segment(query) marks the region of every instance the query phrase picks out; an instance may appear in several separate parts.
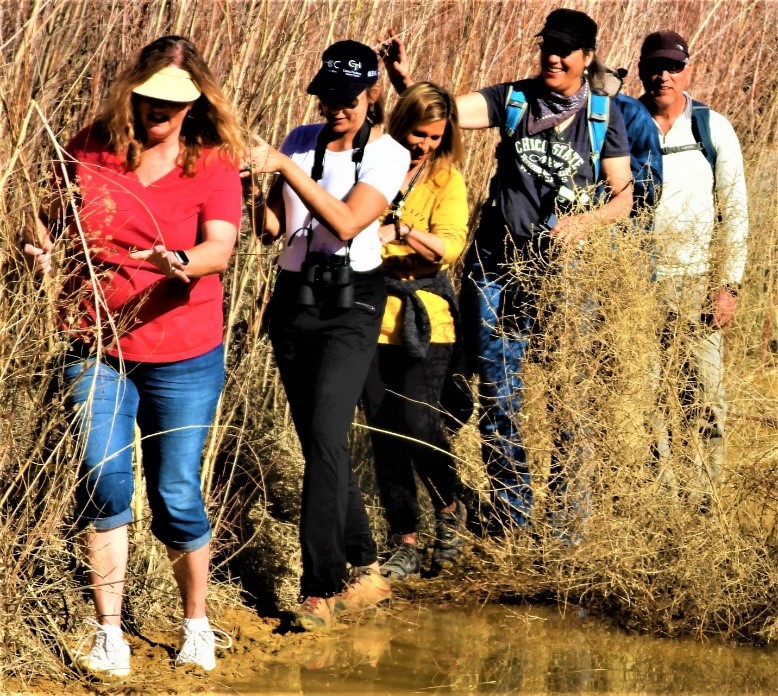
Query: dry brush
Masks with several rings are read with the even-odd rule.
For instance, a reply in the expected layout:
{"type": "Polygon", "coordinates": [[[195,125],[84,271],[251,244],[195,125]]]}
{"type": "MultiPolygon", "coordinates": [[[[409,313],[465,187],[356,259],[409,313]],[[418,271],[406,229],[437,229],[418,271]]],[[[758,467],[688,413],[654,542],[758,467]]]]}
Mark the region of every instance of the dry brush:
{"type": "MultiPolygon", "coordinates": [[[[582,544],[570,548],[538,525],[538,534],[477,541],[468,581],[485,593],[540,594],[587,603],[637,628],[667,635],[708,634],[759,642],[776,638],[776,509],[778,502],[778,383],[770,351],[776,296],[776,145],[773,128],[778,119],[778,6],[771,2],[658,0],[606,2],[571,2],[594,16],[601,26],[600,56],[607,64],[631,67],[625,90],[638,94],[635,61],[642,36],[658,28],[674,28],[692,39],[694,94],[732,119],[747,156],[752,225],[751,252],[737,325],[727,335],[731,429],[727,476],[710,514],[701,516],[684,495],[661,488],[650,466],[650,416],[658,398],[649,376],[660,319],[644,239],[597,229],[588,245],[546,283],[549,299],[570,292],[596,298],[603,320],[580,343],[574,314],[557,311],[553,350],[535,347],[541,358],[528,369],[525,426],[542,509],[547,498],[543,482],[549,459],[549,399],[559,415],[584,392],[594,455],[589,472],[593,501],[582,544]]],[[[57,380],[64,345],[57,332],[54,297],[59,278],[41,283],[29,275],[19,251],[20,230],[30,224],[51,174],[55,141],[61,144],[94,117],[116,71],[142,46],[162,34],[179,33],[193,38],[222,82],[246,128],[277,144],[294,124],[317,119],[316,104],[303,92],[328,41],[349,37],[374,44],[391,25],[406,39],[415,76],[437,81],[458,93],[502,80],[531,75],[536,65],[534,37],[550,7],[538,2],[414,1],[169,0],[0,0],[0,263],[2,267],[0,366],[0,564],[0,675],[59,675],[75,629],[90,611],[80,589],[79,551],[68,524],[76,457],[57,380]]],[[[262,323],[272,275],[273,251],[259,248],[247,222],[225,285],[229,379],[208,446],[203,480],[215,529],[218,576],[226,580],[238,566],[253,593],[288,603],[295,595],[295,527],[302,464],[262,323]]],[[[129,590],[130,618],[174,615],[175,595],[139,498],[129,590]]],[[[478,132],[467,136],[465,172],[476,211],[492,168],[494,136],[478,132]]],[[[486,489],[472,422],[456,441],[461,476],[481,495],[486,489]]],[[[382,521],[371,483],[364,430],[356,429],[354,446],[379,533],[382,521]]],[[[676,410],[676,428],[690,436],[674,455],[681,472],[695,453],[686,414],[676,410]]],[[[233,602],[232,583],[220,583],[213,597],[233,602]]]]}

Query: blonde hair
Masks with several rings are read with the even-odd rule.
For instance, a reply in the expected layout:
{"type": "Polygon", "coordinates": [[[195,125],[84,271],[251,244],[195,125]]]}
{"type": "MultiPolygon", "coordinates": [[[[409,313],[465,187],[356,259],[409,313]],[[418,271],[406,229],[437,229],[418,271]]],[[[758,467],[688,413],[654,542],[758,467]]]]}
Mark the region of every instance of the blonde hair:
{"type": "Polygon", "coordinates": [[[108,147],[116,154],[124,156],[128,170],[133,171],[139,167],[144,147],[143,141],[144,135],[136,110],[137,97],[132,90],[165,67],[175,66],[188,71],[201,92],[183,122],[180,137],[182,148],[180,163],[187,177],[195,174],[195,166],[204,147],[213,147],[235,162],[239,161],[243,147],[241,131],[231,108],[210,70],[194,44],[184,37],[171,35],[159,38],[143,48],[134,63],[123,71],[113,84],[98,120],[105,132],[108,147]]]}
{"type": "Polygon", "coordinates": [[[418,125],[440,120],[446,120],[446,126],[439,146],[432,154],[429,160],[427,176],[431,177],[438,171],[456,164],[462,160],[464,153],[455,100],[446,90],[431,82],[421,82],[415,84],[403,92],[389,118],[387,132],[398,142],[403,143],[406,138],[418,125]]]}

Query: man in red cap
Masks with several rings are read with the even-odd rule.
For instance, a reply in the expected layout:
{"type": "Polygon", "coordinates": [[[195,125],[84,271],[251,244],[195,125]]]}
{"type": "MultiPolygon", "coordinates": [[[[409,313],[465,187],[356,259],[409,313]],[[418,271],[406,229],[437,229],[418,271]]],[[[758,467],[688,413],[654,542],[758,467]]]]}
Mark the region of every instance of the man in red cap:
{"type": "MultiPolygon", "coordinates": [[[[724,116],[693,100],[687,91],[690,81],[690,56],[687,41],[674,31],[660,31],[647,35],[640,52],[639,72],[645,93],[640,99],[652,115],[662,142],[663,188],[655,213],[658,288],[668,316],[664,334],[667,340],[677,336],[687,337],[679,363],[690,367],[681,395],[700,439],[695,445],[695,469],[684,476],[691,497],[706,509],[722,472],[724,457],[723,436],[727,408],[723,386],[723,354],[722,331],[735,316],[738,292],[746,261],[748,226],[747,197],[740,143],[731,125],[724,116]],[[715,230],[722,246],[711,263],[715,230]],[[695,385],[690,399],[689,383],[695,385]]],[[[656,422],[659,434],[656,448],[662,480],[674,484],[675,478],[669,463],[670,441],[666,418],[661,409],[656,422]]]]}

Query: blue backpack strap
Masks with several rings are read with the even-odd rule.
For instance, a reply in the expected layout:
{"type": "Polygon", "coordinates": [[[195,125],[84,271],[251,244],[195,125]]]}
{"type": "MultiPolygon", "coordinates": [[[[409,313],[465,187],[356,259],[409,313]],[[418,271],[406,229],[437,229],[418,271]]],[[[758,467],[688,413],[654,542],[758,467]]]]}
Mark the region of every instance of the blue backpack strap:
{"type": "Polygon", "coordinates": [[[590,92],[587,109],[587,116],[592,164],[594,172],[595,181],[598,181],[600,177],[601,152],[604,144],[609,121],[609,96],[590,92]]]}
{"type": "Polygon", "coordinates": [[[513,136],[526,109],[527,105],[526,97],[521,90],[516,90],[511,86],[507,92],[506,103],[505,131],[509,138],[513,136]]]}
{"type": "Polygon", "coordinates": [[[695,141],[701,145],[702,151],[709,163],[715,175],[716,162],[717,156],[714,148],[712,142],[710,130],[710,108],[706,105],[698,101],[692,99],[692,130],[695,141]]]}

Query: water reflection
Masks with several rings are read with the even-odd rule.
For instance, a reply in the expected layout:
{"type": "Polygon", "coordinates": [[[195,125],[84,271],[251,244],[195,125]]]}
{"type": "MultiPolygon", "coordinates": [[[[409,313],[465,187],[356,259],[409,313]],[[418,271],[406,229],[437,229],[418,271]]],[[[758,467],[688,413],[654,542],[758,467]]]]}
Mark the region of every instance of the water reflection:
{"type": "Polygon", "coordinates": [[[774,650],[655,639],[624,634],[570,610],[564,617],[555,608],[487,606],[468,609],[426,608],[403,606],[356,625],[340,627],[329,636],[312,641],[305,655],[280,650],[267,672],[250,683],[230,685],[239,693],[357,694],[446,693],[579,694],[746,694],[757,696],[778,693],[778,663],[774,650]]]}

